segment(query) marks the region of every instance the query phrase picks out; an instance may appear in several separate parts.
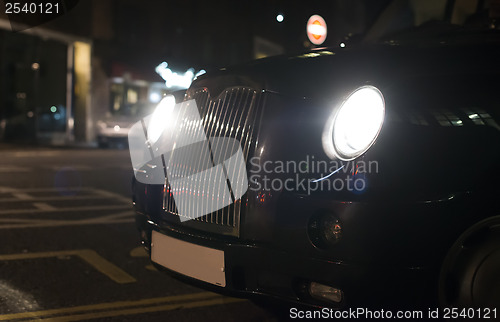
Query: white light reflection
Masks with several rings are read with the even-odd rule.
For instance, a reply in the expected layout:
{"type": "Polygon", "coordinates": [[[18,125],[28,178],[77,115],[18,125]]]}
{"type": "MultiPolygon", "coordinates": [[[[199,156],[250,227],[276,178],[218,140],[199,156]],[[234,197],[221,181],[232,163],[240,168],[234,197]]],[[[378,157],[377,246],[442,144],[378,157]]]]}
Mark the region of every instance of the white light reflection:
{"type": "Polygon", "coordinates": [[[314,183],[324,180],[328,178],[339,171],[343,168],[344,168],[344,165],[341,166],[341,167],[335,170],[330,174],[326,176],[312,181],[314,183]]]}
{"type": "Polygon", "coordinates": [[[157,92],[151,92],[149,96],[149,98],[150,102],[154,103],[158,103],[161,99],[161,94],[157,92]]]}
{"type": "Polygon", "coordinates": [[[35,311],[40,309],[39,305],[33,296],[15,288],[5,281],[0,281],[0,304],[5,305],[7,310],[17,311],[21,312],[26,311],[35,311]]]}
{"type": "Polygon", "coordinates": [[[170,116],[174,109],[175,105],[175,96],[169,95],[162,99],[155,109],[151,117],[151,120],[147,129],[148,139],[152,144],[157,141],[163,132],[170,120],[170,116]]]}
{"type": "MultiPolygon", "coordinates": [[[[171,88],[174,87],[182,89],[188,89],[195,77],[194,69],[190,68],[182,74],[178,74],[177,72],[173,72],[168,66],[168,62],[162,62],[154,69],[165,81],[167,88],[171,88]]],[[[205,70],[200,70],[196,75],[196,77],[201,75],[205,73],[205,70]]]]}

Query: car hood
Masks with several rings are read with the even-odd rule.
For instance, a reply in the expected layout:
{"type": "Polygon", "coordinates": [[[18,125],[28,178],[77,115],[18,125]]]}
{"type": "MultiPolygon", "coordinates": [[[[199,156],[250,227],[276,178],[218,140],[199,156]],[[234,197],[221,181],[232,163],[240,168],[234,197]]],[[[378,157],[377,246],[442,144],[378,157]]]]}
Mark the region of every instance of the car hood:
{"type": "Polygon", "coordinates": [[[213,97],[227,87],[240,85],[296,97],[320,99],[331,99],[348,90],[370,82],[380,88],[396,84],[402,79],[447,74],[500,73],[500,63],[498,59],[500,52],[500,32],[494,31],[453,29],[431,33],[433,37],[419,29],[403,35],[399,34],[375,44],[360,43],[351,45],[348,43],[346,47],[324,48],[295,55],[279,56],[258,60],[245,64],[210,72],[200,77],[192,84],[193,88],[206,87],[213,97]]]}
{"type": "Polygon", "coordinates": [[[474,190],[493,191],[497,189],[491,185],[500,179],[498,173],[494,171],[500,160],[500,151],[496,148],[500,141],[500,98],[497,94],[500,83],[500,51],[499,32],[480,33],[483,40],[479,42],[470,41],[457,35],[431,39],[427,42],[402,43],[395,38],[375,44],[362,44],[340,48],[326,48],[292,56],[283,56],[255,61],[247,64],[205,74],[193,83],[188,93],[203,87],[214,98],[226,88],[237,86],[251,87],[258,92],[266,92],[266,109],[260,128],[259,143],[274,154],[268,156],[269,160],[303,160],[304,155],[315,155],[319,158],[325,158],[321,145],[322,133],[325,123],[335,107],[356,88],[368,84],[378,87],[386,100],[386,117],[377,142],[361,157],[367,160],[378,160],[384,176],[375,176],[365,195],[372,191],[374,197],[403,195],[420,200],[437,200],[449,192],[474,190]]]}

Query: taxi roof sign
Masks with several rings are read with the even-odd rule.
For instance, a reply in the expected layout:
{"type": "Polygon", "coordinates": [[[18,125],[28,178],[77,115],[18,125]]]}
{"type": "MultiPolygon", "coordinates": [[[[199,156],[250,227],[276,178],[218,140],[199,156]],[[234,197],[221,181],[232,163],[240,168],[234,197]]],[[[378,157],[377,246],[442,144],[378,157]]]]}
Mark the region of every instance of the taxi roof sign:
{"type": "Polygon", "coordinates": [[[307,23],[307,29],[306,27],[308,39],[315,45],[321,45],[325,41],[327,34],[327,28],[325,20],[321,16],[317,15],[312,15],[309,19],[307,23]]]}

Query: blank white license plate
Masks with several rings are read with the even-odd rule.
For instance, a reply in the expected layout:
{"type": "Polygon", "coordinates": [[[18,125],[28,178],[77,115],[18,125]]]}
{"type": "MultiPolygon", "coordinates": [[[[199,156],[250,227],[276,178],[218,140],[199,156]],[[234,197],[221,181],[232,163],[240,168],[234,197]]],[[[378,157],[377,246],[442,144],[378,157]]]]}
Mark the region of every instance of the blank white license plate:
{"type": "Polygon", "coordinates": [[[202,246],[190,243],[164,235],[152,230],[151,260],[156,263],[171,270],[196,279],[220,286],[225,287],[226,283],[225,276],[224,253],[223,251],[202,246]]]}

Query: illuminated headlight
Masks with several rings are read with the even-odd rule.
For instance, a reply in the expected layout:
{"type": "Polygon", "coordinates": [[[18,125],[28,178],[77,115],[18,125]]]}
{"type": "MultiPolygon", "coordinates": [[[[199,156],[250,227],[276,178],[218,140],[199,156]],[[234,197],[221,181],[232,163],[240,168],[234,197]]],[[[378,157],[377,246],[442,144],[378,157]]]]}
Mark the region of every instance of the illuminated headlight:
{"type": "Polygon", "coordinates": [[[346,161],[353,160],[368,150],[375,141],[381,129],[384,120],[385,110],[385,105],[383,95],[376,87],[370,86],[363,86],[352,92],[329,119],[324,130],[322,140],[323,147],[327,155],[332,159],[336,158],[346,161]]]}
{"type": "Polygon", "coordinates": [[[147,130],[148,138],[151,144],[155,143],[160,137],[169,121],[169,118],[173,111],[175,107],[176,102],[174,96],[168,95],[159,102],[151,116],[150,122],[147,130]]]}

